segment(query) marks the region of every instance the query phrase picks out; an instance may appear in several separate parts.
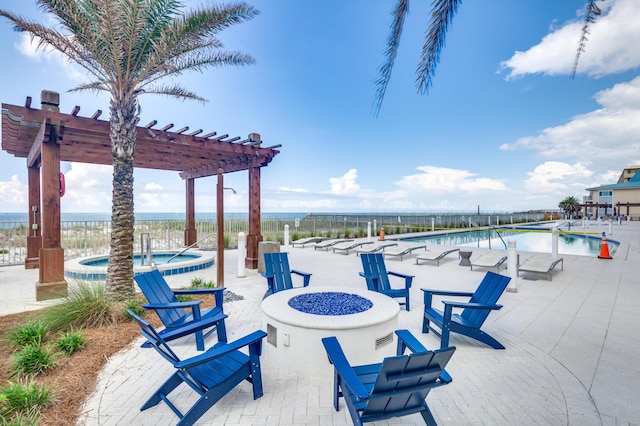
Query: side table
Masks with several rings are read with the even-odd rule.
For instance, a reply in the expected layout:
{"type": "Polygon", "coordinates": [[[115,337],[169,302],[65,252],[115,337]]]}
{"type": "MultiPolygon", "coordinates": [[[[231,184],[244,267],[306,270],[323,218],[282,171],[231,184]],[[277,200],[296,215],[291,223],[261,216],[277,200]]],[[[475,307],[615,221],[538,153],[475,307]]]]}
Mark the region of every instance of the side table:
{"type": "Polygon", "coordinates": [[[459,263],[460,266],[471,266],[470,258],[472,254],[472,251],[461,251],[463,250],[459,251],[460,257],[461,259],[459,263]]]}

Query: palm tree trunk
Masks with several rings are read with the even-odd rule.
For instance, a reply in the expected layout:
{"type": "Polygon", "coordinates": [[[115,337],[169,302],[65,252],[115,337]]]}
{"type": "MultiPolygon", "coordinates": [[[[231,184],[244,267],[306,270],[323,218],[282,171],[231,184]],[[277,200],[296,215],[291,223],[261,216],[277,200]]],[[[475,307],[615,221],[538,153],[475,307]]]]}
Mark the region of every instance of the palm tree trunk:
{"type": "Polygon", "coordinates": [[[118,101],[112,99],[110,107],[110,133],[112,144],[113,176],[112,204],[110,253],[106,281],[106,290],[115,300],[122,300],[132,297],[134,293],[133,276],[134,215],[133,181],[134,157],[136,134],[136,128],[139,118],[136,113],[137,109],[137,103],[135,98],[118,101]]]}

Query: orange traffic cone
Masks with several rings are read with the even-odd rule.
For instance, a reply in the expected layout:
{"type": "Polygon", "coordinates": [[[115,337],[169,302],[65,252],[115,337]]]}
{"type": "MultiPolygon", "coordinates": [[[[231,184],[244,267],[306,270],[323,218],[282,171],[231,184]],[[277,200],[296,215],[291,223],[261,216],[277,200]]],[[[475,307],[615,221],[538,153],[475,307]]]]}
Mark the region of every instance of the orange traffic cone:
{"type": "Polygon", "coordinates": [[[379,240],[382,241],[384,241],[385,237],[385,234],[384,227],[381,227],[380,232],[380,236],[379,240]]]}
{"type": "Polygon", "coordinates": [[[603,232],[602,235],[602,240],[600,249],[600,253],[598,257],[598,258],[605,259],[612,259],[609,252],[607,241],[606,239],[605,232],[603,232]]]}

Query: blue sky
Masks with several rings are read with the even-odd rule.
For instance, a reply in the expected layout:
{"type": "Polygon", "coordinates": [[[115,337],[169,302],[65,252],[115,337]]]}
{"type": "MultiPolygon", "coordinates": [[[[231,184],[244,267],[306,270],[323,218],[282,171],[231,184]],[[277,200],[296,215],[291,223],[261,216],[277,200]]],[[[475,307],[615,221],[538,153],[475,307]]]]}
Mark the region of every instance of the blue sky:
{"type": "MultiPolygon", "coordinates": [[[[598,2],[605,12],[593,26],[575,78],[570,79],[587,1],[491,0],[466,1],[460,6],[449,31],[433,85],[427,96],[417,95],[414,80],[431,0],[413,0],[395,67],[382,109],[377,119],[372,112],[374,88],[395,1],[369,0],[250,0],[262,13],[255,19],[220,33],[226,48],[251,54],[257,62],[251,67],[214,69],[182,76],[179,83],[210,100],[205,104],[149,95],[140,97],[142,125],[156,119],[160,128],[168,123],[245,138],[251,132],[261,133],[264,147],[281,144],[281,152],[262,172],[262,212],[474,212],[510,212],[534,209],[553,209],[567,196],[583,197],[586,188],[615,182],[623,168],[640,163],[640,3],[636,0],[609,0],[598,2]]],[[[108,98],[103,94],[66,92],[86,79],[84,70],[71,66],[54,54],[34,51],[28,37],[12,31],[7,21],[0,21],[0,53],[4,59],[0,72],[0,101],[20,105],[31,95],[37,108],[42,88],[61,93],[61,111],[68,113],[78,104],[84,117],[99,109],[108,112],[108,98]]],[[[64,163],[68,191],[62,201],[63,212],[110,212],[111,176],[110,167],[64,163]]],[[[180,212],[184,210],[184,183],[176,173],[137,169],[135,175],[135,208],[137,212],[180,212]]],[[[1,151],[0,156],[0,212],[27,212],[26,161],[1,151]]],[[[237,189],[237,194],[225,192],[226,212],[247,212],[248,177],[246,171],[225,175],[225,185],[237,189]]],[[[215,212],[215,178],[196,180],[196,211],[215,212]]],[[[42,21],[31,1],[20,1],[1,7],[42,21]]],[[[203,3],[199,0],[186,2],[192,7],[203,3]]]]}

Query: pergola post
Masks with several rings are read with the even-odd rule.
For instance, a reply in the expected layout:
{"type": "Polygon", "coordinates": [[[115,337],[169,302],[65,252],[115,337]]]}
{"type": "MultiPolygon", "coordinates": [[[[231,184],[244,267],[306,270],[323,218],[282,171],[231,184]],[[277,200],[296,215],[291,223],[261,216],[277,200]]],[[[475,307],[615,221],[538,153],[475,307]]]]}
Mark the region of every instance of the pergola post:
{"type": "Polygon", "coordinates": [[[223,195],[224,189],[223,178],[224,170],[220,167],[217,171],[217,206],[216,211],[217,215],[216,217],[217,239],[217,257],[216,261],[217,265],[217,276],[216,287],[224,287],[224,216],[223,195]]]}
{"type": "Polygon", "coordinates": [[[254,166],[249,168],[248,172],[249,176],[249,217],[247,241],[247,255],[245,261],[245,266],[250,269],[258,269],[258,245],[263,239],[261,232],[261,219],[260,196],[260,167],[254,166]]]}
{"type": "Polygon", "coordinates": [[[195,178],[188,178],[185,180],[186,188],[185,190],[186,194],[186,215],[184,235],[184,245],[188,247],[197,242],[197,231],[195,225],[195,189],[194,191],[195,182],[195,178]]]}
{"type": "Polygon", "coordinates": [[[28,214],[29,220],[29,234],[27,237],[27,256],[25,262],[25,269],[34,269],[39,267],[40,263],[39,254],[42,247],[41,222],[40,180],[40,171],[38,165],[28,167],[28,196],[29,210],[28,214]]]}
{"type": "MultiPolygon", "coordinates": [[[[58,127],[51,124],[49,137],[44,139],[41,148],[42,205],[42,247],[39,254],[40,261],[39,276],[39,281],[36,285],[36,300],[43,300],[61,297],[67,293],[67,283],[64,278],[64,250],[61,246],[60,219],[60,146],[58,142],[58,127]]],[[[59,100],[59,93],[43,91],[41,96],[42,100],[42,109],[58,112],[59,100]]]]}

